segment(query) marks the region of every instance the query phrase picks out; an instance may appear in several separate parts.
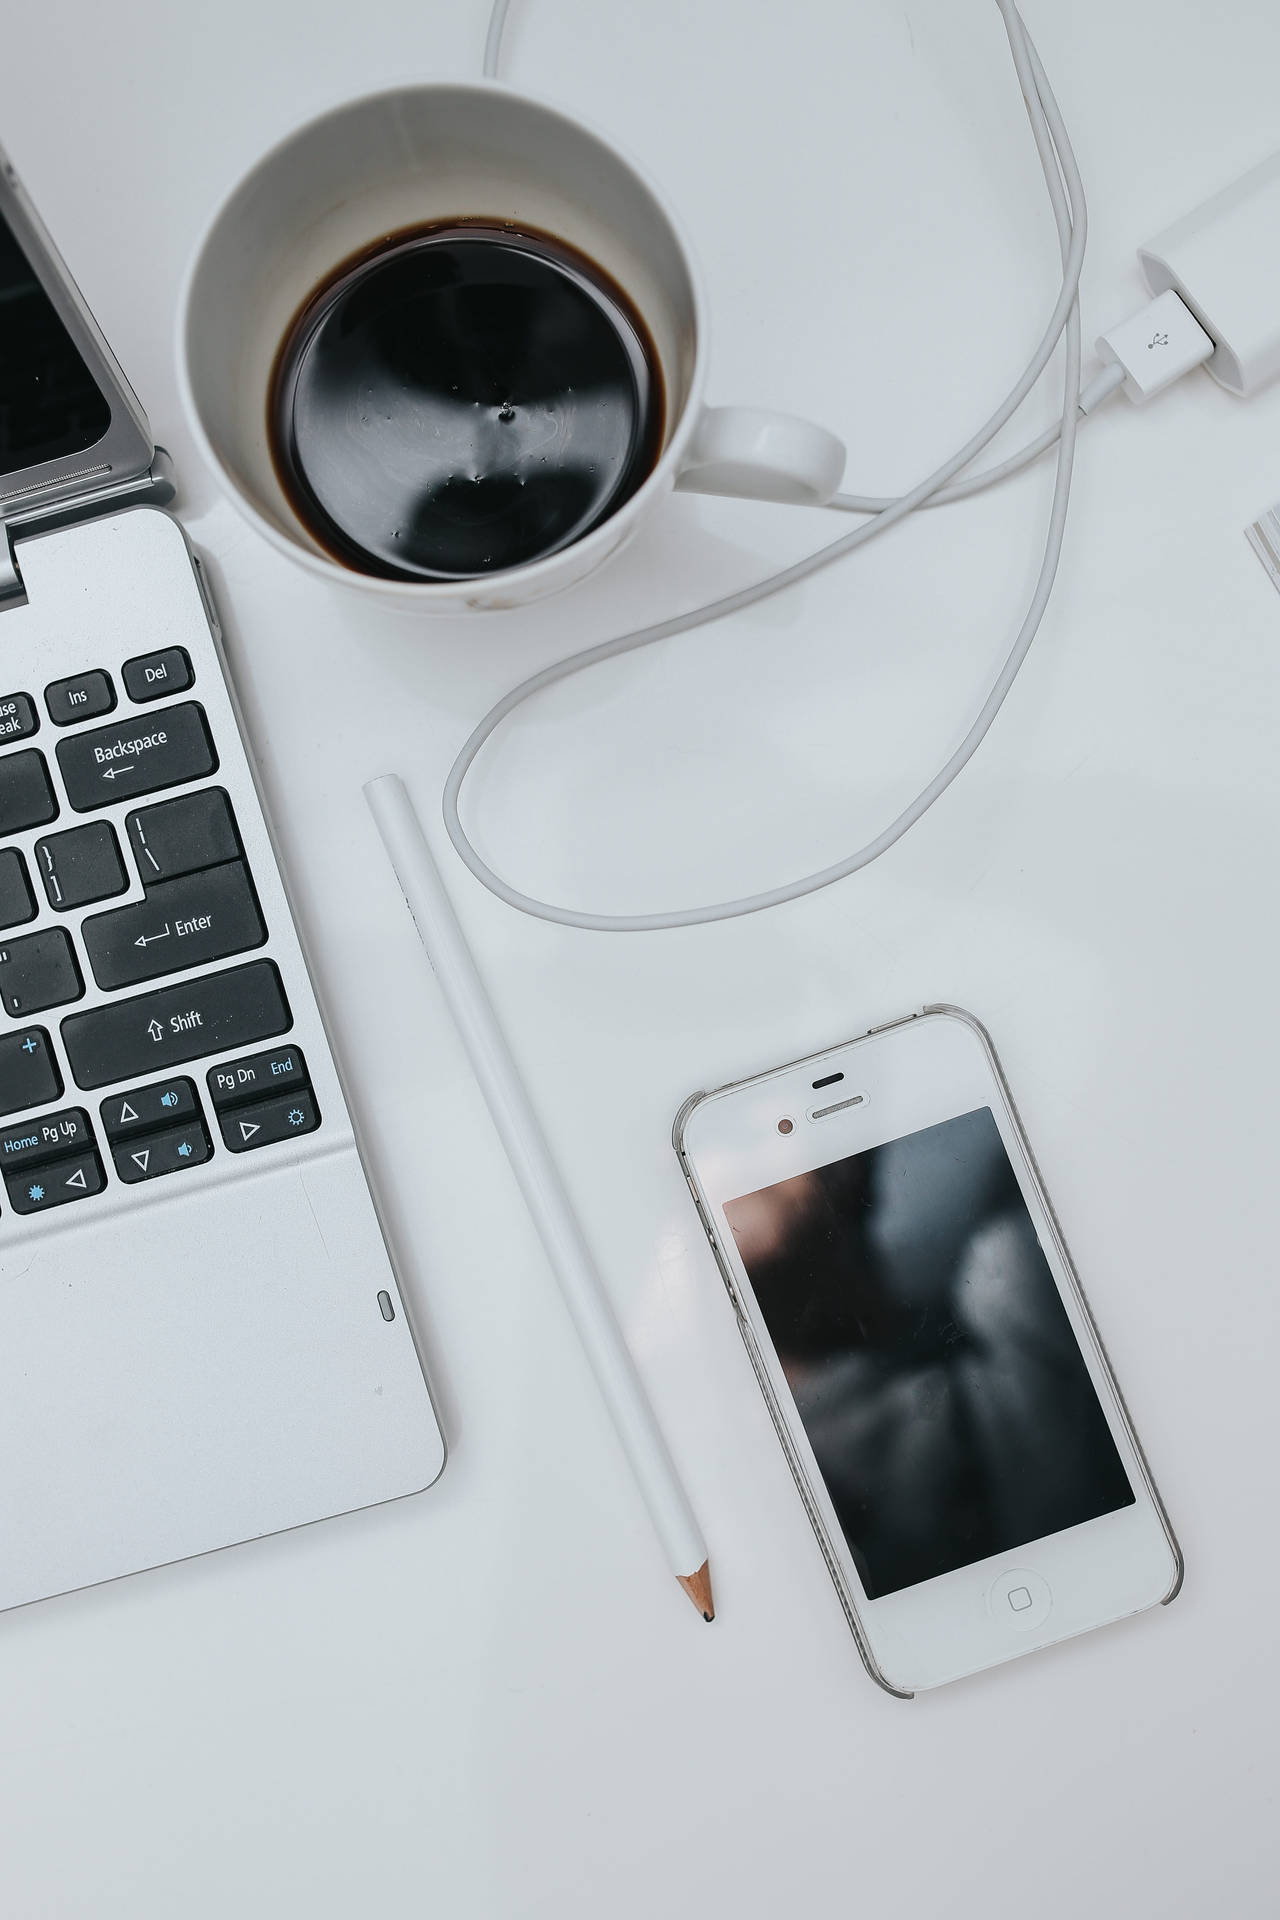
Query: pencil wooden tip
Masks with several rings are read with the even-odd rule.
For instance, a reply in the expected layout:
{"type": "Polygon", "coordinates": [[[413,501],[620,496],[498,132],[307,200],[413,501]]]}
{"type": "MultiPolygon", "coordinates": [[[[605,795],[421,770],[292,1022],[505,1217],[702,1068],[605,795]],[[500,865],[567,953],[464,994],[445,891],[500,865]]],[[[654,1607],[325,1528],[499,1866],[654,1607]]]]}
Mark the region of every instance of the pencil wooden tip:
{"type": "Polygon", "coordinates": [[[709,1561],[704,1561],[700,1568],[688,1576],[677,1576],[680,1585],[707,1622],[714,1620],[715,1613],[709,1569],[709,1561]]]}

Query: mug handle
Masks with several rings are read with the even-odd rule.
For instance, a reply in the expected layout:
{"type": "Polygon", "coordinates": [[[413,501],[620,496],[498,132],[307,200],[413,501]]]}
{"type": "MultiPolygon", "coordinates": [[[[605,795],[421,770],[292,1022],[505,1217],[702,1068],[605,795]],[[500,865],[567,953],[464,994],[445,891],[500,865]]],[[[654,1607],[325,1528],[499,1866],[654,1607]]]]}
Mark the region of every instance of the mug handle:
{"type": "Polygon", "coordinates": [[[837,490],[846,462],[845,444],[826,429],[798,417],[765,409],[736,407],[703,407],[687,447],[675,485],[678,490],[806,505],[823,505],[837,490]]]}

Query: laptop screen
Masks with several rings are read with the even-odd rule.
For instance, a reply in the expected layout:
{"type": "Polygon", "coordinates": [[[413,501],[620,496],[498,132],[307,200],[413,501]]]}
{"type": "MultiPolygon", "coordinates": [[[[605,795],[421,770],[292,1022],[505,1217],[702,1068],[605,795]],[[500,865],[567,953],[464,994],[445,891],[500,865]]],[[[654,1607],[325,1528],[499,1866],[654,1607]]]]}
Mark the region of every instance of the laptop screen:
{"type": "Polygon", "coordinates": [[[85,451],[102,439],[112,422],[110,408],[5,219],[0,212],[0,477],[85,451]]]}

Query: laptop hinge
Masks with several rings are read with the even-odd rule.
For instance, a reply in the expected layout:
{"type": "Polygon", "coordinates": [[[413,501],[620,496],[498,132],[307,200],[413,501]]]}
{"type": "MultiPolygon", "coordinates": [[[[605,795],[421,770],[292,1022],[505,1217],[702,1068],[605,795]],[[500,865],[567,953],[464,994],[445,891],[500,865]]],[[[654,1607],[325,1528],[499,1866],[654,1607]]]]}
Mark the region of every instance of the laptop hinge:
{"type": "Polygon", "coordinates": [[[11,530],[0,521],[0,613],[12,605],[25,604],[26,597],[21,576],[13,550],[11,530]]]}
{"type": "Polygon", "coordinates": [[[25,604],[26,597],[14,543],[107,513],[141,505],[164,506],[173,500],[175,493],[170,459],[164,449],[156,449],[153,465],[146,473],[113,480],[96,489],[54,500],[35,500],[21,507],[9,507],[8,518],[0,521],[0,613],[10,606],[25,604]]]}

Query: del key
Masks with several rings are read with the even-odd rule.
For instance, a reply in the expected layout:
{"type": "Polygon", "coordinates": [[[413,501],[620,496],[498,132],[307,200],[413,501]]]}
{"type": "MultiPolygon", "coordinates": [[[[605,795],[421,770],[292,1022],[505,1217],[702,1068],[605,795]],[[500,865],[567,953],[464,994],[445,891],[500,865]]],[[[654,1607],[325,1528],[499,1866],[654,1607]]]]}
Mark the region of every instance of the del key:
{"type": "Polygon", "coordinates": [[[196,702],[186,702],[69,736],[58,743],[57,754],[69,802],[76,812],[85,812],[205,776],[216,769],[218,762],[202,708],[196,702]]]}

